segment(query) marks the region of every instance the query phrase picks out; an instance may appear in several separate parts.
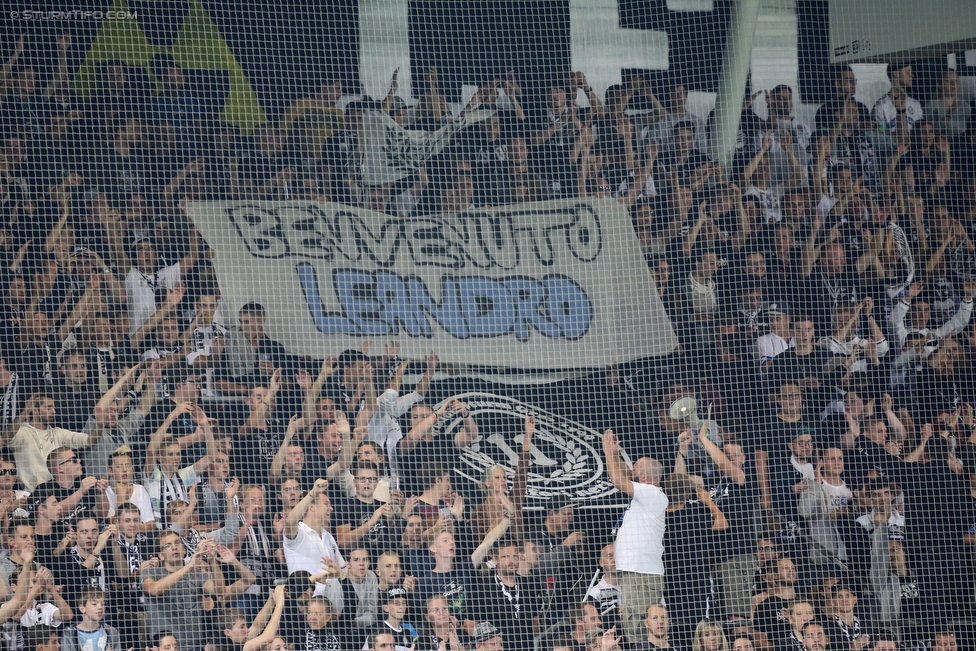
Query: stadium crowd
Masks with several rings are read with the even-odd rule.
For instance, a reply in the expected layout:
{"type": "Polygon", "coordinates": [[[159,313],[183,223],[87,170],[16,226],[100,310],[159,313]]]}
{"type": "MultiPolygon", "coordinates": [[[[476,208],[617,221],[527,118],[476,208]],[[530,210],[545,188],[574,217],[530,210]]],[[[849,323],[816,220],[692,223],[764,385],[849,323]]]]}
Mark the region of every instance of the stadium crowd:
{"type": "MultiPolygon", "coordinates": [[[[153,95],[118,61],[101,65],[96,93],[83,102],[69,87],[69,36],[61,35],[53,74],[44,79],[22,38],[0,71],[0,256],[0,439],[1,629],[7,651],[237,650],[610,651],[614,649],[697,651],[956,651],[973,606],[976,523],[976,400],[972,378],[976,187],[976,127],[953,70],[942,71],[938,94],[923,105],[912,97],[912,65],[890,64],[891,90],[870,109],[853,99],[857,79],[848,67],[834,71],[835,98],[820,107],[812,129],[797,119],[790,87],[765,90],[766,119],[752,109],[759,92],[745,99],[735,159],[728,169],[708,158],[709,119],[686,111],[687,87],[675,78],[660,101],[639,75],[597,97],[581,72],[534,91],[544,98],[534,112],[514,74],[485,83],[468,104],[497,110],[403,183],[373,189],[360,182],[363,112],[382,111],[410,129],[436,130],[453,118],[430,68],[419,104],[408,109],[393,77],[388,97],[338,105],[344,89],[334,78],[249,136],[207,117],[174,60],[157,55],[152,70],[162,89],[153,95]],[[487,467],[478,497],[459,493],[452,470],[485,428],[456,398],[424,404],[440,360],[401,360],[396,341],[320,360],[291,357],[263,328],[275,316],[253,302],[228,315],[210,261],[210,249],[181,211],[186,202],[204,199],[312,199],[344,203],[409,218],[533,200],[613,196],[626,206],[681,345],[626,408],[649,415],[641,431],[603,433],[602,450],[608,477],[631,502],[614,527],[591,537],[571,500],[555,496],[540,518],[523,509],[536,422],[525,418],[516,468],[487,467]],[[713,406],[703,425],[693,431],[668,408],[685,395],[713,406]],[[454,436],[435,436],[447,419],[462,422],[454,436]]],[[[606,383],[634,379],[624,367],[605,371],[606,383]]]]}

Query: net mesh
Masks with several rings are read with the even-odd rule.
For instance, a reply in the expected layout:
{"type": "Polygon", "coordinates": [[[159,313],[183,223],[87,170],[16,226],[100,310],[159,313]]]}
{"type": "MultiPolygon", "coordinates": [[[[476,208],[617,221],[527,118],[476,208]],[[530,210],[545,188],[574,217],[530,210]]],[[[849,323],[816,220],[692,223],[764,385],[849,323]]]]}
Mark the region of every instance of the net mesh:
{"type": "Polygon", "coordinates": [[[9,651],[83,651],[241,649],[446,651],[668,649],[684,651],[880,651],[971,648],[976,442],[972,369],[976,175],[965,13],[952,3],[887,15],[880,4],[754,0],[342,1],[294,4],[119,0],[86,7],[8,6],[0,30],[0,444],[0,588],[3,643],[9,651]]]}

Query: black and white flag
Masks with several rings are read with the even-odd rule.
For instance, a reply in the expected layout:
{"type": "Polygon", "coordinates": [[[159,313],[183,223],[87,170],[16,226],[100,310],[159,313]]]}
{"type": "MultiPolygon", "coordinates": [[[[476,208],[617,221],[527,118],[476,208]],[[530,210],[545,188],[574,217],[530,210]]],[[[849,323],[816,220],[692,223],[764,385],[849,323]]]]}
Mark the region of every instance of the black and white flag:
{"type": "Polygon", "coordinates": [[[418,172],[422,164],[442,151],[450,142],[453,136],[466,127],[484,120],[493,115],[495,111],[482,109],[463,113],[449,124],[433,132],[407,130],[400,126],[391,118],[381,111],[373,110],[364,113],[364,151],[362,177],[366,185],[375,186],[396,182],[418,172]]]}

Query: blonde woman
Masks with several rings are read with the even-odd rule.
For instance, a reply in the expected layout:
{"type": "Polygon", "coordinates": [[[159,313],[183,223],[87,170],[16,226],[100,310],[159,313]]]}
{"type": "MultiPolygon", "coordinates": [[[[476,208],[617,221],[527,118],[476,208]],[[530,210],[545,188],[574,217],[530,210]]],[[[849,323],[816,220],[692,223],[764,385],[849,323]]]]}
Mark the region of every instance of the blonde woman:
{"type": "Polygon", "coordinates": [[[521,508],[526,490],[526,481],[530,460],[531,441],[535,430],[535,419],[528,415],[524,422],[525,432],[520,451],[519,460],[515,473],[511,492],[509,495],[507,475],[505,468],[496,464],[490,466],[484,471],[481,485],[486,494],[485,500],[472,510],[470,521],[475,540],[481,540],[508,514],[512,520],[510,535],[517,540],[521,540],[523,530],[521,508]]]}
{"type": "Polygon", "coordinates": [[[729,644],[721,624],[711,621],[703,620],[698,623],[694,634],[692,646],[692,651],[729,651],[729,644]]]}

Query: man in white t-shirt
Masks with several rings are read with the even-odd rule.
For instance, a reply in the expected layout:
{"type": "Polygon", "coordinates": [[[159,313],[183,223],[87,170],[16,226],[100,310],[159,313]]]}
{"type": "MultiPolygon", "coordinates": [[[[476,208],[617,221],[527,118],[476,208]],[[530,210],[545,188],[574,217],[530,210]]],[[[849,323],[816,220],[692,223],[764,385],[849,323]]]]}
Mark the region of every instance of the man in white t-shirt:
{"type": "Polygon", "coordinates": [[[621,600],[621,619],[627,640],[636,646],[643,638],[643,621],[648,607],[661,602],[664,586],[663,540],[665,528],[665,514],[669,499],[659,487],[663,474],[663,467],[658,461],[645,457],[634,462],[633,473],[637,481],[632,481],[628,470],[621,458],[619,441],[613,431],[608,429],[603,435],[602,444],[610,480],[617,489],[631,497],[632,501],[622,516],[617,527],[615,542],[616,568],[620,576],[621,600]]]}
{"type": "Polygon", "coordinates": [[[914,76],[911,63],[893,63],[888,65],[888,75],[891,82],[891,90],[875,103],[873,111],[874,119],[879,129],[891,133],[894,145],[904,144],[909,145],[909,135],[913,125],[924,117],[922,106],[918,101],[908,95],[908,90],[912,87],[914,76]]]}
{"type": "MultiPolygon", "coordinates": [[[[128,264],[130,268],[124,281],[127,297],[129,320],[129,335],[133,335],[156,310],[158,291],[165,298],[165,290],[172,289],[181,281],[182,275],[190,272],[196,264],[199,254],[199,234],[194,234],[190,239],[190,247],[186,256],[174,264],[160,268],[155,244],[148,237],[137,241],[134,246],[134,258],[130,259],[126,256],[119,262],[120,268],[128,264]]],[[[122,254],[122,247],[117,247],[119,253],[122,254]]]]}
{"type": "MultiPolygon", "coordinates": [[[[333,509],[326,491],[328,484],[327,480],[319,478],[309,492],[291,511],[285,519],[283,529],[283,550],[289,574],[305,569],[312,575],[319,575],[322,570],[322,558],[328,558],[339,568],[345,567],[345,563],[335,539],[328,529],[331,514],[333,509]]],[[[342,589],[337,579],[329,578],[323,583],[317,584],[315,594],[324,594],[340,613],[342,606],[342,589]]]]}
{"type": "Polygon", "coordinates": [[[842,509],[850,510],[853,505],[853,493],[841,476],[844,471],[844,455],[842,449],[830,447],[825,450],[821,462],[815,467],[815,479],[802,494],[799,501],[799,514],[808,521],[810,537],[818,544],[811,549],[811,560],[815,562],[820,561],[830,561],[820,550],[825,550],[845,562],[848,558],[847,550],[836,524],[836,512],[842,509]]]}

